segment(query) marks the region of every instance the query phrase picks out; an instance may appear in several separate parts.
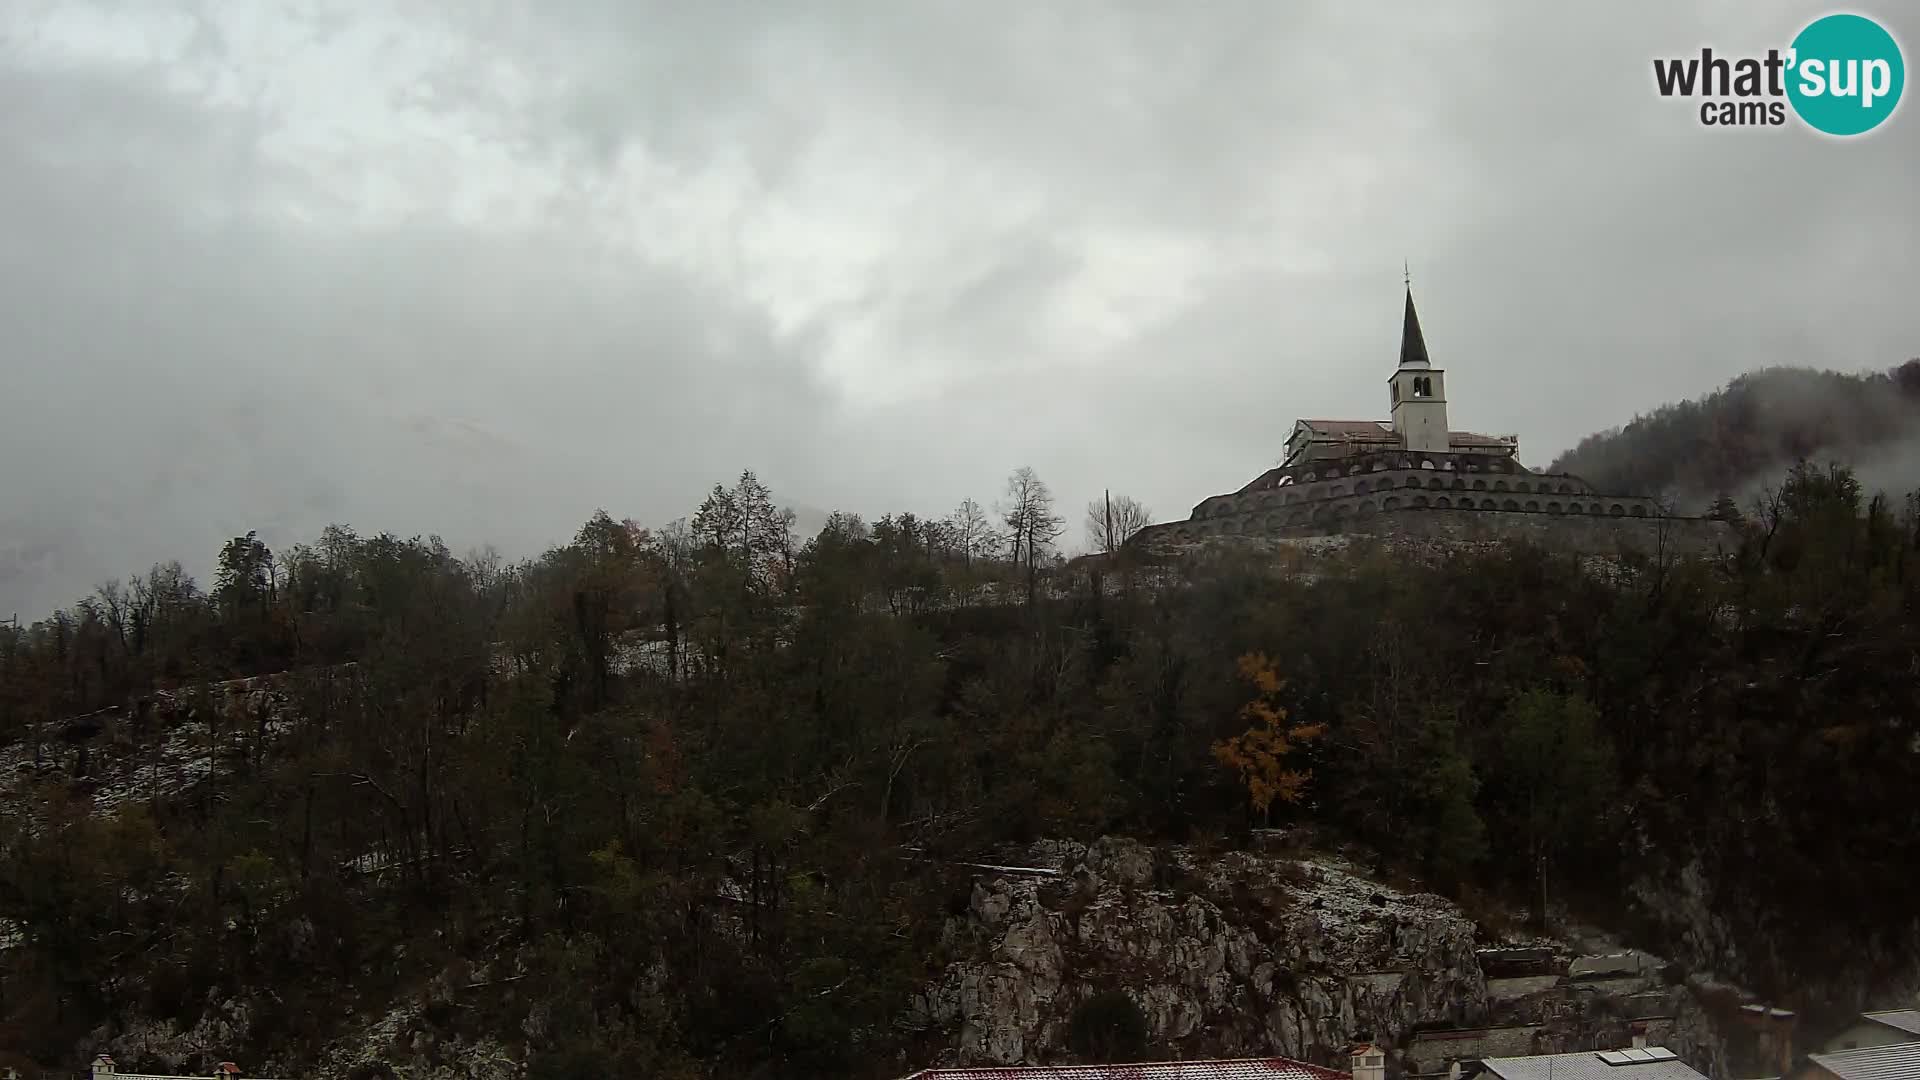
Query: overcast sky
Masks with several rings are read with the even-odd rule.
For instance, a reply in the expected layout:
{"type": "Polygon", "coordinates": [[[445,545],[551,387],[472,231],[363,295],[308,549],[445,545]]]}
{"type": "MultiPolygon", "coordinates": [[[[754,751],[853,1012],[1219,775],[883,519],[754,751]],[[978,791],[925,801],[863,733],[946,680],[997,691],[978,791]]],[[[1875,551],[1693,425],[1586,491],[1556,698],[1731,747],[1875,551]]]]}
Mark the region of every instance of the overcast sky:
{"type": "MultiPolygon", "coordinates": [[[[203,572],[223,539],[254,528],[273,546],[311,538],[329,521],[529,554],[565,538],[597,507],[657,525],[690,512],[711,484],[753,467],[782,499],[812,508],[943,513],[968,495],[991,505],[1013,467],[1032,464],[1073,512],[1109,486],[1172,518],[1274,464],[1293,417],[1382,417],[1399,335],[1404,258],[1457,428],[1521,435],[1523,459],[1539,467],[1584,435],[1771,363],[1883,369],[1920,354],[1920,117],[1911,101],[1880,132],[1846,143],[1791,129],[1706,130],[1691,106],[1653,93],[1652,57],[1783,47],[1824,3],[1399,4],[1340,2],[640,2],[628,0],[0,2],[0,612],[32,617],[166,557],[203,572]]],[[[1915,55],[1920,19],[1905,4],[1876,10],[1915,55]]]]}

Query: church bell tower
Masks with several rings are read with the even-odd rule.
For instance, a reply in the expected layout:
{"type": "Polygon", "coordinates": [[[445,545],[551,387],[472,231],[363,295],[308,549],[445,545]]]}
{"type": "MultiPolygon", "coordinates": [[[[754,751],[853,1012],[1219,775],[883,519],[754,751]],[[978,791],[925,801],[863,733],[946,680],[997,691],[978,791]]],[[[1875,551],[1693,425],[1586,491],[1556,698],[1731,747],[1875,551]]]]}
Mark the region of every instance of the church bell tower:
{"type": "Polygon", "coordinates": [[[1408,282],[1406,297],[1403,336],[1398,367],[1390,379],[1393,427],[1403,447],[1410,451],[1445,453],[1451,449],[1444,388],[1444,371],[1431,365],[1408,282]]]}

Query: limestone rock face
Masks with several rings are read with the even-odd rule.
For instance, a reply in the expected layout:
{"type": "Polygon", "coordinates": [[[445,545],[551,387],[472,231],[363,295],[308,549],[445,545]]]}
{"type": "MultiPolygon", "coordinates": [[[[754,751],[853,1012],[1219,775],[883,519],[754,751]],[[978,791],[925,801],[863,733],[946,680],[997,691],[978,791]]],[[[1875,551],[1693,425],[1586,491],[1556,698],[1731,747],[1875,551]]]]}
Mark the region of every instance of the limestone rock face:
{"type": "Polygon", "coordinates": [[[185,1031],[166,1021],[149,1021],[135,1024],[115,1038],[108,1040],[104,1031],[95,1034],[94,1044],[105,1048],[118,1061],[124,1063],[139,1061],[159,1062],[171,1073],[205,1072],[210,1074],[212,1065],[230,1055],[232,1046],[239,1044],[251,1030],[251,1010],[240,1000],[209,999],[201,1019],[185,1031]]]}
{"type": "MultiPolygon", "coordinates": [[[[327,1048],[320,1060],[246,1062],[253,1074],[338,1080],[377,1065],[370,1075],[385,1075],[404,1080],[521,1080],[527,1073],[522,1056],[495,1039],[437,1038],[423,1022],[420,1002],[399,1007],[327,1048]]],[[[251,1041],[255,1023],[247,1006],[236,1000],[211,1002],[202,1019],[184,1032],[165,1022],[139,1022],[112,1036],[105,1030],[97,1031],[87,1046],[108,1052],[121,1064],[148,1063],[174,1075],[210,1075],[214,1063],[234,1057],[234,1048],[251,1041]]]]}
{"type": "Polygon", "coordinates": [[[947,920],[942,937],[953,962],[914,998],[901,1024],[944,1049],[938,1064],[1026,1064],[1070,1060],[1070,1027],[1076,1008],[1103,990],[1124,992],[1145,1018],[1153,1047],[1186,1057],[1282,1055],[1342,1067],[1347,1043],[1362,1033],[1388,1050],[1388,1075],[1444,1073],[1453,1062],[1501,1055],[1551,1053],[1624,1046],[1635,1036],[1669,1048],[1709,1075],[1749,1075],[1739,1033],[1711,1003],[1750,999],[1740,988],[1695,975],[1594,929],[1569,926],[1561,939],[1497,933],[1440,896],[1389,888],[1337,856],[1237,851],[1211,855],[1108,838],[1089,846],[1046,841],[1009,860],[1025,867],[980,867],[966,911],[947,920]]]}
{"type": "Polygon", "coordinates": [[[977,958],[955,962],[913,1002],[906,1023],[924,1031],[952,1032],[951,1059],[967,1063],[1018,1064],[1060,1055],[1074,1008],[1103,989],[1121,988],[1145,1014],[1156,1045],[1177,1045],[1191,1055],[1235,1056],[1274,1053],[1331,1063],[1356,1031],[1401,1032],[1418,1023],[1470,1023],[1487,1014],[1487,986],[1477,961],[1475,922],[1436,895],[1402,893],[1368,881],[1335,860],[1299,861],[1240,852],[1206,860],[1180,850],[1159,853],[1131,840],[1108,838],[1089,846],[1042,842],[1027,853],[1032,870],[989,873],[977,881],[967,913],[949,920],[944,932],[949,947],[977,958]]]}
{"type": "MultiPolygon", "coordinates": [[[[1138,1007],[1154,1051],[1189,1058],[1282,1055],[1341,1067],[1348,1041],[1363,1032],[1388,1050],[1388,1076],[1445,1074],[1449,1063],[1495,1055],[1563,1052],[1625,1045],[1634,1034],[1670,1048],[1707,1075],[1762,1075],[1726,1013],[1752,996],[1698,968],[1630,948],[1600,930],[1567,926],[1556,939],[1518,937],[1481,924],[1441,896],[1383,885],[1340,856],[1283,850],[1211,853],[1107,837],[1091,845],[1043,841],[988,866],[969,864],[967,901],[941,924],[942,950],[952,960],[909,999],[897,1023],[917,1037],[901,1072],[937,1064],[1022,1064],[1069,1060],[1075,1009],[1103,991],[1119,991],[1138,1007]]],[[[511,952],[455,962],[401,999],[348,1008],[335,1040],[308,1059],[243,1061],[251,1071],[324,1080],[379,1076],[403,1080],[504,1080],[525,1076],[529,1048],[549,1041],[551,1016],[536,999],[514,1020],[474,1038],[434,1019],[463,1004],[469,987],[510,982],[527,973],[525,954],[511,952]]],[[[263,1038],[280,1004],[270,989],[208,999],[191,1028],[135,1017],[93,1034],[75,1053],[83,1060],[103,1050],[122,1061],[193,1074],[263,1038]]],[[[1684,943],[1700,952],[1729,952],[1697,874],[1675,879],[1685,893],[1667,908],[1702,931],[1684,943]]],[[[642,1001],[670,995],[671,971],[657,962],[633,989],[642,1001]]],[[[312,934],[294,926],[290,948],[312,934]]]]}

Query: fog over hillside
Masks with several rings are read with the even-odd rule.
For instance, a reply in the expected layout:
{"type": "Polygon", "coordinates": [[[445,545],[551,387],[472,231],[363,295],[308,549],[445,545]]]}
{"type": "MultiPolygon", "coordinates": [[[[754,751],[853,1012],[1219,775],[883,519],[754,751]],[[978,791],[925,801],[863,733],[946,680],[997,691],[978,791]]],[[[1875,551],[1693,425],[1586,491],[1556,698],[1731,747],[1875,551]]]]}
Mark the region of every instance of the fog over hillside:
{"type": "Polygon", "coordinates": [[[1576,473],[1605,490],[1664,494],[1683,512],[1700,512],[1723,494],[1748,507],[1798,459],[1852,465],[1869,492],[1884,492],[1897,502],[1920,485],[1920,359],[1891,370],[1863,376],[1793,367],[1772,368],[1740,376],[1716,392],[1651,410],[1625,425],[1591,435],[1552,463],[1551,470],[1576,473]]]}
{"type": "MultiPolygon", "coordinates": [[[[565,540],[599,505],[621,506],[618,494],[641,486],[553,447],[533,446],[496,434],[470,421],[353,411],[348,404],[313,402],[313,410],[296,413],[312,446],[340,443],[326,458],[302,453],[285,441],[289,431],[268,438],[258,427],[262,404],[234,404],[164,454],[124,463],[96,462],[105,484],[80,492],[27,488],[19,506],[62,507],[60,517],[36,520],[11,508],[0,512],[0,593],[25,619],[71,601],[105,577],[128,577],[156,559],[177,558],[202,581],[209,580],[221,539],[255,530],[271,548],[312,541],[328,523],[349,524],[364,532],[441,536],[457,553],[488,546],[511,558],[530,556],[565,540]],[[610,497],[596,504],[587,488],[596,478],[610,497]]],[[[806,536],[818,531],[828,513],[796,502],[796,528],[806,536]]],[[[665,493],[644,501],[667,506],[667,494],[680,494],[689,513],[704,492],[689,479],[681,492],[665,493]]],[[[656,516],[642,524],[662,526],[671,519],[656,516]]],[[[169,437],[157,429],[146,434],[157,441],[169,437]]]]}

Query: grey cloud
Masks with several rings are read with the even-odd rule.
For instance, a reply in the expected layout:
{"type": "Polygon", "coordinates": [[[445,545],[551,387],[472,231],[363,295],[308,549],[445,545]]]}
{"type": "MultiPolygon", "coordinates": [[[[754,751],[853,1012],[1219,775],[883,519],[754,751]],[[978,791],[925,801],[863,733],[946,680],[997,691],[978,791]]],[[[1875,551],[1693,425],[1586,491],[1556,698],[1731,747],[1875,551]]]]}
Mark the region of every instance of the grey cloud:
{"type": "MultiPolygon", "coordinates": [[[[1411,259],[1423,318],[1460,426],[1521,434],[1527,460],[1541,465],[1585,434],[1771,363],[1887,368],[1917,353],[1914,103],[1884,133],[1843,145],[1796,131],[1710,132],[1652,88],[1649,60],[1713,45],[1752,50],[1783,42],[1812,12],[1791,4],[1450,5],[1062,3],[1048,5],[573,2],[448,5],[408,30],[427,61],[387,101],[437,118],[551,187],[538,225],[480,227],[441,213],[402,224],[353,225],[361,195],[314,162],[263,151],[287,116],[183,99],[157,71],[62,70],[0,59],[0,113],[0,204],[19,243],[0,256],[0,325],[11,343],[0,448],[37,474],[0,512],[0,561],[17,552],[0,598],[32,611],[158,557],[211,552],[222,533],[264,523],[293,540],[334,518],[528,550],[561,538],[595,505],[657,521],[686,512],[707,485],[753,465],[788,499],[857,510],[942,512],[967,495],[990,501],[1010,467],[1033,463],[1071,508],[1110,485],[1173,515],[1271,465],[1295,415],[1378,416],[1397,340],[1401,259],[1411,259]],[[1106,262],[1151,243],[1165,256],[1106,262]]],[[[197,64],[242,62],[248,45],[227,20],[210,19],[197,64]]],[[[303,30],[314,49],[353,27],[337,19],[303,30]]],[[[1911,50],[1920,20],[1884,11],[1911,50]]]]}
{"type": "Polygon", "coordinates": [[[834,399],[813,373],[810,341],[776,334],[758,309],[633,257],[610,264],[596,236],[535,231],[485,235],[433,223],[356,233],[281,222],[248,201],[259,194],[247,135],[182,106],[152,83],[40,72],[32,75],[31,109],[11,111],[0,159],[0,205],[8,206],[9,244],[0,259],[0,330],[8,344],[0,448],[10,479],[0,518],[0,602],[32,613],[72,599],[98,581],[176,555],[204,567],[222,538],[256,527],[274,545],[309,539],[330,520],[406,532],[442,532],[453,544],[492,542],[523,554],[562,539],[598,505],[662,521],[687,509],[709,483],[751,465],[789,484],[813,472],[834,399]],[[194,221],[194,203],[225,205],[225,220],[194,221]]]}

